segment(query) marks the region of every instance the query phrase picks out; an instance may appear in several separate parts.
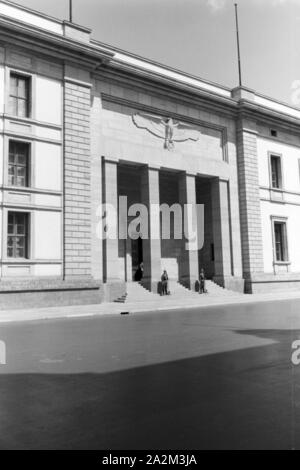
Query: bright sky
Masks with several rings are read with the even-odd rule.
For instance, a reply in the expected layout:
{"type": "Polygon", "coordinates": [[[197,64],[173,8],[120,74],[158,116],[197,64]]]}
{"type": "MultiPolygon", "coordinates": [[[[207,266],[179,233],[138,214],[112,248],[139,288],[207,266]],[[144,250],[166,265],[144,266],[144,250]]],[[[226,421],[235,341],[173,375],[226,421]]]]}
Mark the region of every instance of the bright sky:
{"type": "MultiPolygon", "coordinates": [[[[73,21],[92,28],[94,38],[98,40],[212,81],[231,87],[238,85],[234,7],[234,0],[73,0],[73,21]]],[[[300,0],[237,0],[239,7],[239,18],[242,64],[243,84],[261,93],[291,103],[292,85],[296,80],[300,80],[300,0]]],[[[15,2],[61,19],[68,18],[68,8],[69,0],[19,0],[15,2]]]]}

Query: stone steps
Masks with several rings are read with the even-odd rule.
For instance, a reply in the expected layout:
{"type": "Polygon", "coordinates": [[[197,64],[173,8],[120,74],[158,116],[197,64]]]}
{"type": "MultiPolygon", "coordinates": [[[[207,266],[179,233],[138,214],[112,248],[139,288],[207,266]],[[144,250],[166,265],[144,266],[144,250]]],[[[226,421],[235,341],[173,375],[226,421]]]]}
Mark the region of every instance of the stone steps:
{"type": "MultiPolygon", "coordinates": [[[[213,282],[214,281],[206,280],[206,286],[207,294],[200,294],[204,296],[215,297],[235,297],[238,295],[237,293],[221,287],[213,282]]],[[[177,282],[170,280],[169,283],[169,289],[172,297],[185,298],[199,298],[199,293],[188,289],[177,282]]]]}
{"type": "Polygon", "coordinates": [[[137,282],[133,282],[131,283],[127,283],[126,292],[127,293],[120,298],[115,301],[116,302],[120,303],[143,302],[149,302],[157,300],[158,296],[157,295],[150,292],[140,284],[137,282]]]}
{"type": "Polygon", "coordinates": [[[124,303],[126,302],[127,294],[126,292],[125,294],[118,298],[113,301],[116,303],[124,303]]]}
{"type": "Polygon", "coordinates": [[[160,296],[157,294],[149,291],[137,282],[127,283],[126,293],[113,302],[124,304],[138,302],[148,303],[151,302],[168,302],[168,299],[174,301],[178,300],[180,303],[186,299],[187,301],[192,299],[196,300],[204,296],[217,298],[224,297],[237,297],[238,293],[225,289],[219,286],[212,281],[206,281],[207,294],[200,294],[183,286],[174,280],[169,280],[169,287],[170,295],[166,296],[160,296]]]}
{"type": "Polygon", "coordinates": [[[235,297],[241,295],[237,292],[235,292],[228,289],[222,287],[218,285],[212,281],[211,280],[207,280],[206,283],[206,288],[208,292],[208,294],[220,296],[230,297],[231,296],[235,297]]]}
{"type": "Polygon", "coordinates": [[[176,281],[170,280],[169,283],[170,297],[175,298],[183,299],[184,298],[188,299],[195,298],[199,298],[199,294],[183,286],[176,281]]]}

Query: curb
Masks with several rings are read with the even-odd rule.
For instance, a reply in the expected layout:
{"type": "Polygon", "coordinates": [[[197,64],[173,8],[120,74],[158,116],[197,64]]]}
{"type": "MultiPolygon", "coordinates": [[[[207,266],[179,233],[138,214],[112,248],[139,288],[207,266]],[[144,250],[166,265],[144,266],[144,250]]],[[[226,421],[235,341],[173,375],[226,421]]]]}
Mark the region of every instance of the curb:
{"type": "MultiPolygon", "coordinates": [[[[168,305],[161,306],[155,305],[150,305],[145,308],[139,307],[136,305],[124,304],[123,308],[110,303],[102,307],[103,311],[99,310],[94,312],[70,313],[49,314],[49,312],[35,316],[29,314],[26,319],[26,313],[23,319],[18,316],[10,317],[9,313],[6,311],[7,318],[1,318],[1,311],[0,314],[0,324],[13,323],[20,323],[32,321],[39,321],[65,319],[70,319],[90,318],[111,315],[120,315],[122,311],[127,311],[131,314],[154,312],[175,311],[179,310],[196,309],[202,310],[221,306],[251,304],[268,302],[294,300],[300,300],[300,293],[297,292],[295,296],[287,295],[287,293],[276,298],[271,296],[260,298],[254,297],[251,295],[245,298],[241,297],[235,299],[231,298],[223,298],[210,303],[200,304],[168,305]]],[[[83,308],[88,308],[89,306],[84,305],[83,308]]],[[[89,307],[95,308],[95,304],[89,307]]],[[[11,315],[15,315],[15,310],[11,315]]]]}

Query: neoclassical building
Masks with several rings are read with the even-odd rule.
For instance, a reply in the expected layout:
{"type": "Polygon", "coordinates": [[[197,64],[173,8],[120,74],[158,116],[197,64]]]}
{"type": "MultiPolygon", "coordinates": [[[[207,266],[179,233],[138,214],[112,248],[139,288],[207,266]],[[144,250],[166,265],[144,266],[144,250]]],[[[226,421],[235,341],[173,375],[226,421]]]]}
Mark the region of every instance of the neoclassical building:
{"type": "MultiPolygon", "coordinates": [[[[88,303],[117,299],[126,289],[126,283],[132,282],[138,265],[143,261],[144,269],[143,285],[155,293],[163,268],[168,271],[169,277],[193,290],[199,277],[199,269],[204,268],[207,276],[225,288],[250,293],[300,287],[300,110],[296,109],[243,87],[229,89],[92,40],[90,29],[65,21],[61,21],[6,1],[0,1],[0,163],[0,306],[88,303]],[[104,203],[119,208],[120,196],[126,196],[129,207],[140,202],[149,207],[154,204],[204,204],[204,243],[202,249],[191,251],[185,250],[185,240],[172,237],[167,241],[150,235],[161,230],[161,215],[149,212],[149,238],[99,239],[99,224],[102,218],[101,208],[104,203]]],[[[131,217],[126,221],[118,220],[119,227],[126,233],[131,217]]],[[[188,217],[184,224],[192,224],[188,217]]]]}

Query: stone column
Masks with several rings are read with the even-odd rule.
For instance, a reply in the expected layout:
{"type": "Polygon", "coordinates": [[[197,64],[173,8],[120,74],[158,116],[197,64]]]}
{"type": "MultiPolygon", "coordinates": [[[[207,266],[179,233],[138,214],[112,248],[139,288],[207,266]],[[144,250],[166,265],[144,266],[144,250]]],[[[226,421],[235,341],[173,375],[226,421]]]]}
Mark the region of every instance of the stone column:
{"type": "Polygon", "coordinates": [[[255,122],[241,118],[237,125],[237,146],[239,186],[240,213],[243,268],[243,275],[246,281],[246,291],[252,292],[251,281],[253,275],[262,273],[264,269],[263,264],[263,250],[261,220],[260,200],[259,193],[259,184],[257,154],[257,134],[255,122]]]}
{"type": "Polygon", "coordinates": [[[91,236],[92,232],[91,213],[91,167],[90,144],[90,114],[91,82],[89,73],[66,65],[64,80],[64,209],[64,280],[80,280],[85,281],[92,278],[91,267],[91,236]]]}
{"type": "Polygon", "coordinates": [[[131,244],[131,240],[128,236],[127,240],[125,240],[126,246],[126,252],[125,254],[126,258],[125,262],[126,274],[125,274],[127,283],[132,281],[132,261],[131,244]]]}
{"type": "Polygon", "coordinates": [[[91,258],[92,274],[94,278],[102,282],[103,280],[103,247],[102,241],[99,235],[99,227],[101,220],[102,194],[102,159],[101,157],[104,153],[102,147],[102,139],[100,138],[101,120],[102,116],[101,112],[102,108],[101,97],[100,93],[96,91],[94,86],[91,109],[91,199],[92,221],[92,256],[91,258]]]}
{"type": "Polygon", "coordinates": [[[104,282],[111,282],[119,280],[119,271],[118,240],[118,199],[117,176],[117,167],[118,161],[111,158],[109,159],[103,158],[102,163],[103,185],[103,199],[104,203],[109,204],[114,212],[115,217],[111,222],[109,229],[113,235],[115,232],[116,236],[109,236],[103,241],[103,266],[104,282]]]}
{"type": "MultiPolygon", "coordinates": [[[[193,212],[193,221],[191,217],[191,213],[184,209],[187,204],[191,204],[194,209],[196,208],[196,175],[183,173],[180,177],[179,182],[179,201],[182,207],[183,215],[183,230],[186,236],[191,236],[192,232],[198,229],[195,209],[193,212]]],[[[179,265],[179,280],[182,284],[191,289],[194,289],[195,283],[199,278],[199,273],[198,250],[197,248],[193,250],[187,250],[187,241],[183,235],[181,254],[181,257],[179,265]]]]}
{"type": "Polygon", "coordinates": [[[232,276],[232,249],[230,225],[230,213],[228,193],[228,183],[229,182],[217,179],[212,181],[211,188],[212,213],[213,227],[214,251],[215,259],[214,263],[215,265],[215,271],[214,280],[220,285],[224,287],[226,286],[226,280],[232,276]]]}
{"type": "Polygon", "coordinates": [[[142,284],[149,290],[156,293],[158,290],[158,283],[162,274],[161,269],[161,251],[160,228],[160,215],[159,210],[153,210],[154,207],[158,208],[160,204],[159,185],[159,167],[147,167],[142,171],[141,184],[141,201],[148,209],[148,222],[149,226],[148,231],[148,239],[143,239],[143,254],[144,274],[142,284]]]}

